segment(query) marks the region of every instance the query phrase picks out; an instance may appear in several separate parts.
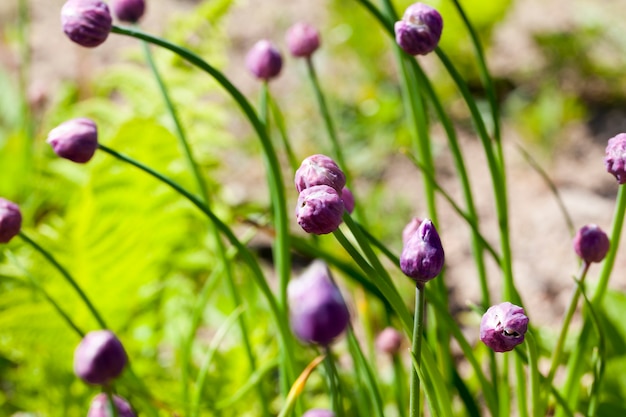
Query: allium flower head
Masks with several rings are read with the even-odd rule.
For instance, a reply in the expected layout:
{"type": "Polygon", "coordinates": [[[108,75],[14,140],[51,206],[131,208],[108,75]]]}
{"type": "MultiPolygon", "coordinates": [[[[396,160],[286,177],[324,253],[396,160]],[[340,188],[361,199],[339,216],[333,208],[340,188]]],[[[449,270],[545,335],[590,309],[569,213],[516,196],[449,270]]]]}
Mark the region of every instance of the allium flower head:
{"type": "Polygon", "coordinates": [[[301,416],[304,417],[335,417],[335,415],[332,411],[324,409],[310,409],[301,416]]]}
{"type": "Polygon", "coordinates": [[[605,152],[605,156],[604,160],[607,171],[611,174],[615,176],[619,184],[622,184],[626,183],[626,133],[620,133],[609,140],[605,152]]]}
{"type": "Polygon", "coordinates": [[[426,219],[422,221],[417,229],[413,234],[404,244],[400,259],[400,267],[405,274],[419,283],[424,283],[436,277],[441,271],[443,267],[445,258],[444,252],[438,232],[430,219],[426,219]]]}
{"type": "Polygon", "coordinates": [[[109,330],[98,330],[87,333],[77,347],[74,354],[74,371],[76,375],[88,383],[96,385],[104,385],[116,378],[121,374],[128,361],[127,355],[122,344],[116,336],[109,330]]]}
{"type": "Polygon", "coordinates": [[[288,29],[286,36],[286,42],[289,50],[294,57],[309,57],[320,47],[320,41],[319,32],[314,27],[304,23],[296,23],[288,29]]]}
{"type": "MultiPolygon", "coordinates": [[[[104,393],[100,393],[93,398],[88,412],[87,417],[113,417],[113,414],[109,412],[109,403],[108,396],[104,393]]],[[[113,398],[113,402],[117,410],[117,415],[120,417],[136,417],[136,415],[126,400],[114,394],[113,398]]]]}
{"type": "Polygon", "coordinates": [[[350,215],[354,211],[355,203],[354,195],[352,193],[347,187],[342,188],[341,197],[342,197],[344,204],[345,209],[350,215]]]}
{"type": "Polygon", "coordinates": [[[249,70],[258,78],[267,81],[279,75],[282,68],[282,57],[278,49],[269,40],[259,40],[248,53],[246,57],[246,63],[249,70]]]}
{"type": "Polygon", "coordinates": [[[79,163],[83,163],[87,162],[91,159],[98,147],[98,139],[97,126],[91,119],[85,118],[76,118],[65,122],[50,131],[47,141],[52,147],[55,153],[61,157],[79,163]]]}
{"type": "Polygon", "coordinates": [[[288,297],[290,313],[290,324],[295,335],[304,342],[318,344],[324,346],[328,345],[346,329],[350,318],[349,311],[339,290],[333,282],[327,265],[322,261],[317,260],[313,262],[299,278],[291,281],[288,286],[288,297]]]}
{"type": "Polygon", "coordinates": [[[22,215],[18,205],[10,201],[0,197],[0,243],[7,243],[21,231],[22,215]]]}
{"type": "Polygon", "coordinates": [[[326,185],[331,187],[341,194],[346,182],[346,176],[333,159],[325,155],[319,154],[315,154],[304,159],[300,166],[295,173],[295,185],[298,192],[301,192],[307,188],[318,185],[326,185]]]}
{"type": "Polygon", "coordinates": [[[394,24],[396,41],[401,48],[410,55],[424,55],[433,51],[437,46],[440,39],[443,27],[443,20],[438,11],[433,8],[422,3],[415,3],[407,8],[401,20],[394,24]]]}
{"type": "Polygon", "coordinates": [[[395,355],[399,352],[403,339],[403,335],[399,331],[392,327],[387,327],[381,332],[380,332],[376,338],[375,343],[376,349],[381,352],[391,355],[395,355]]]}
{"type": "Polygon", "coordinates": [[[587,263],[597,262],[601,262],[604,258],[609,250],[610,246],[610,242],[606,233],[598,226],[594,224],[589,224],[579,229],[575,236],[573,243],[575,251],[580,258],[587,263]]]}
{"type": "Polygon", "coordinates": [[[480,325],[480,340],[496,352],[505,352],[513,350],[516,345],[523,343],[529,320],[521,307],[514,305],[509,302],[505,302],[497,305],[491,306],[483,316],[480,325]]]}
{"type": "Polygon", "coordinates": [[[308,233],[313,233],[318,235],[331,233],[337,229],[341,223],[344,210],[344,204],[342,199],[335,189],[325,185],[317,185],[304,190],[299,194],[296,211],[296,216],[298,224],[308,233]]]}
{"type": "Polygon", "coordinates": [[[61,21],[64,33],[74,42],[85,47],[95,47],[101,44],[107,39],[112,27],[112,18],[109,8],[105,2],[98,0],[68,0],[61,9],[61,21]]]}
{"type": "Polygon", "coordinates": [[[118,20],[125,22],[132,23],[137,23],[141,19],[144,14],[145,10],[145,0],[114,0],[112,4],[113,11],[118,20]]]}

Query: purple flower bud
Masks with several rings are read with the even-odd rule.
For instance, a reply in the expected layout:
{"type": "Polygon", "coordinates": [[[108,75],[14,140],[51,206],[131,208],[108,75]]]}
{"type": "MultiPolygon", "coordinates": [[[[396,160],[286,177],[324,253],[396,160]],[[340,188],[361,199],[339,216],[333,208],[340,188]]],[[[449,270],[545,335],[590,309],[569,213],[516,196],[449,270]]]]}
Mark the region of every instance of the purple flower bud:
{"type": "Polygon", "coordinates": [[[594,224],[590,224],[582,227],[576,234],[573,242],[575,253],[588,264],[594,262],[601,262],[604,258],[609,250],[610,246],[610,242],[606,233],[598,226],[594,224]]]}
{"type": "Polygon", "coordinates": [[[304,417],[335,417],[335,415],[332,411],[323,409],[310,409],[301,416],[304,417]]]}
{"type": "Polygon", "coordinates": [[[480,325],[480,340],[496,352],[505,352],[510,351],[516,346],[524,341],[524,337],[527,330],[529,320],[521,307],[514,305],[509,302],[505,302],[497,305],[491,306],[483,316],[480,325]]]}
{"type": "Polygon", "coordinates": [[[290,324],[295,335],[304,342],[317,344],[325,346],[329,344],[346,329],[350,318],[349,311],[339,290],[333,282],[328,267],[323,261],[317,260],[312,263],[300,277],[290,282],[288,286],[288,297],[290,312],[290,324]]]}
{"type": "Polygon", "coordinates": [[[611,174],[615,176],[619,184],[622,184],[626,183],[626,133],[620,133],[609,140],[605,152],[605,156],[604,160],[607,171],[611,174]]]}
{"type": "Polygon", "coordinates": [[[341,196],[343,200],[345,209],[351,215],[353,211],[355,206],[355,202],[354,197],[351,191],[346,187],[345,186],[342,190],[341,196]]]}
{"type": "Polygon", "coordinates": [[[423,220],[417,217],[414,217],[405,227],[403,230],[402,234],[403,244],[407,245],[406,244],[411,237],[416,233],[419,227],[423,220]]]}
{"type": "Polygon", "coordinates": [[[246,63],[249,70],[258,78],[267,81],[279,75],[282,67],[282,58],[278,49],[268,40],[259,40],[248,53],[246,59],[246,63]]]}
{"type": "Polygon", "coordinates": [[[400,259],[400,267],[405,274],[419,283],[424,283],[436,277],[441,271],[443,267],[445,258],[443,249],[440,238],[435,227],[430,219],[424,219],[413,234],[404,244],[400,259]]]}
{"type": "Polygon", "coordinates": [[[375,341],[375,345],[377,350],[390,355],[394,355],[398,353],[400,349],[401,345],[403,341],[403,335],[399,331],[392,327],[387,327],[381,332],[380,332],[375,341]]]}
{"type": "Polygon", "coordinates": [[[107,39],[112,27],[112,18],[107,4],[99,0],[68,0],[61,9],[61,19],[63,30],[68,37],[74,42],[85,47],[95,47],[101,44],[107,39]]]}
{"type": "Polygon", "coordinates": [[[401,48],[410,55],[424,55],[430,53],[436,48],[441,36],[443,25],[443,20],[438,11],[431,7],[421,3],[415,3],[407,8],[401,20],[395,23],[395,29],[396,41],[401,48]]]}
{"type": "MultiPolygon", "coordinates": [[[[109,412],[109,403],[108,396],[104,393],[100,393],[93,398],[88,412],[87,417],[113,417],[113,414],[109,412]]],[[[136,415],[126,400],[114,394],[113,398],[113,402],[117,410],[117,415],[120,417],[136,417],[136,415]]]]}
{"type": "Polygon", "coordinates": [[[335,189],[325,185],[318,185],[305,189],[299,194],[296,212],[297,223],[308,233],[313,233],[318,235],[331,233],[337,229],[341,223],[344,210],[344,202],[335,189]]]}
{"type": "Polygon", "coordinates": [[[319,32],[313,27],[305,23],[296,23],[288,29],[286,36],[286,41],[288,48],[293,56],[298,57],[309,57],[319,48],[320,44],[319,32]]]}
{"type": "Polygon", "coordinates": [[[88,383],[98,385],[105,385],[120,375],[126,365],[128,358],[123,346],[117,337],[110,330],[98,330],[87,333],[77,347],[74,354],[74,371],[76,375],[88,383]]]}
{"type": "Polygon", "coordinates": [[[98,139],[97,126],[91,119],[85,118],[76,118],[65,122],[50,131],[47,141],[52,147],[55,153],[61,157],[79,163],[86,163],[92,158],[98,146],[98,139]]]}
{"type": "Polygon", "coordinates": [[[298,193],[310,187],[318,185],[326,185],[332,187],[339,193],[341,193],[346,183],[346,179],[345,175],[335,162],[334,160],[327,156],[321,154],[317,154],[305,158],[295,174],[295,185],[298,193]]]}
{"type": "Polygon", "coordinates": [[[22,221],[22,216],[18,205],[10,201],[0,197],[0,243],[7,243],[20,232],[22,221]]]}
{"type": "Polygon", "coordinates": [[[131,23],[135,23],[139,21],[144,14],[145,10],[145,0],[114,0],[112,4],[113,11],[118,20],[125,22],[131,23]]]}

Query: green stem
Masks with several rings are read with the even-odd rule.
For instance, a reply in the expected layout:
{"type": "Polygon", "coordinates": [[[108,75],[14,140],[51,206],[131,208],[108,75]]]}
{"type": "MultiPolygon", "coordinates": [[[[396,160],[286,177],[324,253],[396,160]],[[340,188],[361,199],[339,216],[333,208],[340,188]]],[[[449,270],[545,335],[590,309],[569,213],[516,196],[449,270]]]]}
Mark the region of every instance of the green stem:
{"type": "Polygon", "coordinates": [[[110,411],[112,416],[115,417],[119,417],[119,412],[115,404],[114,399],[114,395],[113,391],[112,386],[108,385],[104,387],[104,388],[107,398],[107,403],[108,401],[107,407],[110,411]]]}
{"type": "Polygon", "coordinates": [[[52,255],[52,254],[45,249],[25,234],[24,232],[20,231],[19,236],[27,243],[39,252],[51,264],[56,268],[84,302],[102,329],[106,329],[108,328],[102,317],[77,282],[71,275],[52,255]]]}
{"type": "Polygon", "coordinates": [[[404,380],[403,364],[401,362],[401,357],[395,353],[392,357],[394,373],[393,377],[394,379],[394,391],[398,412],[399,417],[406,417],[406,397],[405,388],[406,388],[404,380]]]}
{"type": "Polygon", "coordinates": [[[324,360],[328,382],[329,384],[330,397],[333,411],[337,417],[343,417],[344,413],[339,385],[339,375],[336,368],[331,350],[329,346],[324,347],[325,355],[326,355],[324,360]]]}
{"type": "Polygon", "coordinates": [[[364,383],[368,389],[373,408],[371,411],[371,415],[378,417],[384,417],[384,411],[382,399],[375,376],[364,355],[352,327],[350,326],[347,332],[348,344],[355,363],[355,369],[359,370],[360,376],[364,379],[364,383]]]}
{"type": "Polygon", "coordinates": [[[526,377],[523,364],[521,360],[515,360],[515,372],[516,382],[515,386],[517,401],[516,401],[518,408],[518,413],[520,417],[529,417],[528,413],[527,400],[526,381],[526,377]]]}
{"type": "MultiPolygon", "coordinates": [[[[414,325],[412,344],[412,354],[414,355],[417,367],[419,367],[421,362],[421,351],[424,327],[425,303],[426,305],[425,297],[424,284],[420,283],[416,283],[416,299],[414,325]]],[[[409,417],[420,417],[420,380],[416,370],[412,367],[411,375],[410,394],[410,408],[409,417]]]]}
{"type": "Polygon", "coordinates": [[[528,355],[528,368],[530,385],[532,417],[541,417],[545,415],[542,411],[540,390],[541,386],[540,382],[539,363],[538,364],[539,359],[537,345],[535,338],[531,331],[526,332],[526,343],[528,355]]]}

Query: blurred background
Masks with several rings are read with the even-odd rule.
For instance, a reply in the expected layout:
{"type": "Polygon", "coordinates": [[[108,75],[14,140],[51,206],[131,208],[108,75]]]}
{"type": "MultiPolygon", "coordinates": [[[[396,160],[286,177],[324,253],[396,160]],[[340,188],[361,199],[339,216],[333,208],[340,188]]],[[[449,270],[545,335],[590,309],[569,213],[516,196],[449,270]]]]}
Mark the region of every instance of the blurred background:
{"type": "MultiPolygon", "coordinates": [[[[125,336],[138,372],[169,404],[177,402],[169,387],[176,382],[177,346],[181,330],[188,327],[195,294],[211,274],[212,245],[206,222],[193,208],[164,187],[100,154],[84,167],[56,158],[45,141],[48,131],[70,117],[89,116],[98,122],[101,141],[164,171],[185,185],[193,184],[175,142],[171,124],[136,40],[114,35],[96,49],[84,49],[67,40],[60,27],[61,0],[0,1],[0,195],[21,205],[25,229],[53,252],[75,274],[115,329],[125,336]]],[[[623,18],[626,0],[466,0],[461,2],[480,34],[499,94],[509,169],[508,175],[515,276],[531,321],[548,329],[559,321],[569,297],[577,267],[569,228],[549,186],[519,149],[527,150],[557,187],[576,228],[595,222],[608,231],[617,189],[614,178],[605,172],[602,160],[607,139],[626,130],[626,39],[623,18]]],[[[255,0],[149,0],[141,28],[192,49],[222,71],[256,104],[261,85],[247,71],[244,62],[246,51],[260,38],[272,39],[284,53],[283,73],[270,84],[298,158],[330,150],[303,63],[287,55],[283,33],[294,23],[302,20],[319,28],[323,45],[313,58],[343,144],[355,191],[372,233],[398,253],[402,228],[412,216],[425,216],[420,172],[399,150],[410,145],[390,41],[357,1],[255,0]]],[[[86,327],[94,325],[87,312],[50,267],[27,247],[13,241],[0,258],[0,417],[20,411],[39,411],[43,415],[83,415],[91,392],[71,374],[71,355],[77,339],[35,291],[23,282],[26,271],[37,271],[37,278],[86,327]]],[[[269,219],[264,171],[256,139],[230,99],[206,76],[166,51],[154,51],[215,199],[216,211],[242,233],[254,233],[251,245],[263,251],[271,237],[251,231],[250,223],[263,224],[269,219]]],[[[453,84],[434,56],[418,57],[427,70],[459,130],[486,236],[496,241],[498,235],[488,171],[468,113],[453,84]]],[[[447,256],[447,279],[454,308],[472,340],[476,340],[477,318],[467,313],[467,304],[480,298],[468,242],[469,230],[442,199],[440,229],[447,256]]],[[[449,0],[427,2],[440,10],[445,22],[441,46],[452,58],[479,100],[485,96],[469,39],[449,0]]],[[[216,402],[244,380],[235,342],[220,356],[219,367],[230,375],[227,383],[206,394],[206,402],[216,402]]],[[[431,126],[440,182],[455,196],[460,195],[440,125],[431,126]]],[[[260,346],[267,341],[265,308],[245,276],[240,276],[242,294],[258,315],[260,324],[251,338],[260,346]]],[[[219,297],[221,284],[216,283],[215,298],[202,314],[206,323],[218,322],[232,311],[230,302],[219,297]]],[[[626,256],[619,255],[610,287],[626,291],[626,256]]],[[[216,331],[208,323],[198,335],[199,347],[216,331]]],[[[284,163],[288,194],[296,202],[288,163],[284,163]]],[[[496,267],[491,265],[491,284],[496,292],[500,287],[496,267]]],[[[396,1],[397,10],[403,10],[411,1],[396,1]]],[[[359,293],[350,299],[357,310],[359,293]]]]}

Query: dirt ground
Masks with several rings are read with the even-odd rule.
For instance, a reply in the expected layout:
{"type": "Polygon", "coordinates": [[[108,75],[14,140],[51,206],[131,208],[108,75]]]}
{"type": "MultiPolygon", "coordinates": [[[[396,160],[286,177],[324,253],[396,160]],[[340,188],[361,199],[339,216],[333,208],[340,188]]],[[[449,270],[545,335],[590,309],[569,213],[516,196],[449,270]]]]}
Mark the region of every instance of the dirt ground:
{"type": "MultiPolygon", "coordinates": [[[[511,232],[515,262],[514,273],[532,321],[539,326],[556,324],[563,312],[573,287],[572,275],[576,273],[576,260],[567,228],[552,194],[539,176],[530,169],[513,144],[522,141],[517,132],[505,126],[505,140],[509,166],[508,179],[511,213],[511,232]]],[[[539,159],[556,183],[577,228],[588,223],[596,223],[606,230],[610,228],[614,198],[617,188],[614,179],[605,172],[602,160],[607,138],[620,132],[607,125],[605,139],[593,137],[585,123],[567,127],[569,140],[555,147],[554,154],[539,159]]],[[[78,78],[93,68],[115,61],[118,51],[133,41],[114,36],[95,51],[82,49],[67,41],[60,28],[59,12],[64,0],[31,0],[33,21],[31,39],[33,61],[31,82],[51,93],[62,80],[78,78]]],[[[529,34],[547,27],[566,27],[580,10],[567,0],[525,0],[516,2],[513,10],[496,31],[494,48],[489,59],[496,71],[508,71],[517,61],[532,62],[536,55],[529,34]]],[[[263,0],[263,7],[259,7],[260,0],[239,1],[229,18],[228,29],[232,37],[234,56],[240,56],[252,40],[263,36],[269,22],[283,29],[290,21],[324,22],[325,17],[324,2],[263,0]],[[246,22],[244,31],[241,22],[246,22]]],[[[461,306],[468,300],[479,299],[465,226],[451,214],[442,201],[443,217],[453,219],[440,227],[447,256],[448,279],[455,300],[461,306]]],[[[489,224],[495,224],[489,176],[478,141],[468,137],[464,141],[464,147],[472,163],[471,173],[481,217],[489,224]]],[[[174,14],[189,11],[195,4],[190,0],[148,0],[148,12],[143,25],[146,30],[157,33],[174,14]]],[[[402,183],[406,186],[407,174],[416,172],[408,163],[399,163],[389,167],[386,175],[391,187],[402,183]]],[[[612,288],[626,290],[626,251],[621,250],[611,283],[612,288]]],[[[14,17],[14,2],[0,2],[0,24],[14,17]]],[[[0,53],[3,65],[12,66],[18,65],[8,50],[0,53]]],[[[626,0],[605,1],[607,7],[624,8],[626,0]]],[[[488,238],[497,242],[496,229],[484,231],[488,238]]],[[[591,281],[599,272],[599,267],[592,267],[590,274],[591,281]]],[[[421,180],[416,177],[414,187],[421,188],[421,180]]],[[[238,80],[245,90],[247,80],[238,80]]],[[[582,7],[586,1],[574,1],[582,7]]],[[[495,278],[492,287],[499,288],[495,278]]],[[[621,120],[617,120],[617,126],[623,126],[621,120]]]]}

